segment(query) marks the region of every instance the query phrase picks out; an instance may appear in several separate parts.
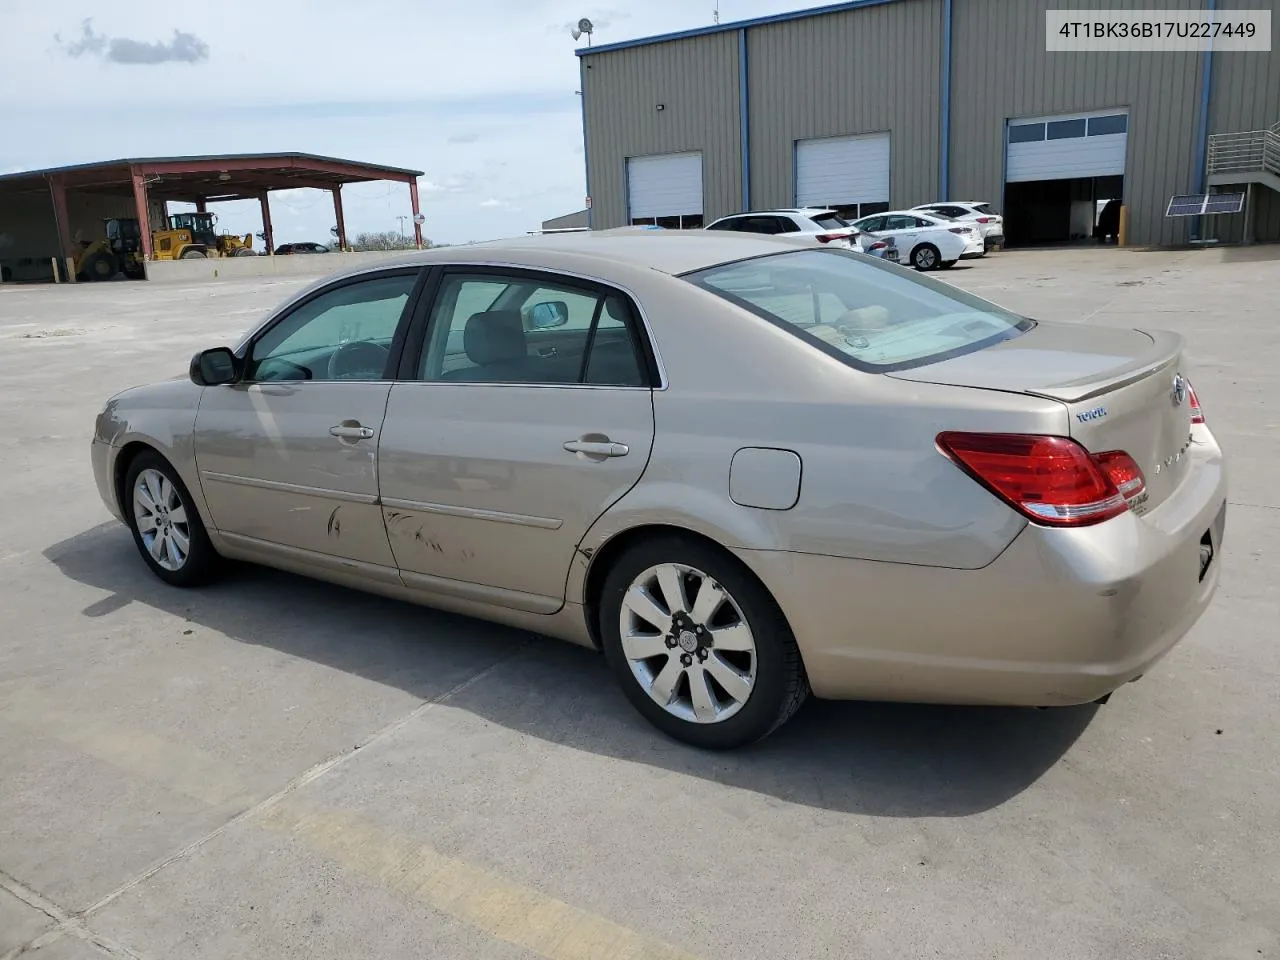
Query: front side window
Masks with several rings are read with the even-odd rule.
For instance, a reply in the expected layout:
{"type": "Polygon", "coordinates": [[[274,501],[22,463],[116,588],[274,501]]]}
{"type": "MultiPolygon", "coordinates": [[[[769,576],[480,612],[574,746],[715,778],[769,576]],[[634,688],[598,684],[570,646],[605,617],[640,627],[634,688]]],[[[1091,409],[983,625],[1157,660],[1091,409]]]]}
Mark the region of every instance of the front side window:
{"type": "Polygon", "coordinates": [[[944,283],[905,272],[898,267],[847,251],[813,250],[758,257],[685,275],[685,279],[777,325],[815,347],[860,369],[883,373],[933,363],[1015,337],[1035,324],[944,283]]]}
{"type": "Polygon", "coordinates": [[[325,292],[302,304],[265,332],[252,346],[246,378],[253,381],[302,380],[384,380],[390,347],[417,279],[417,271],[349,283],[325,292]]]}
{"type": "Polygon", "coordinates": [[[740,223],[740,218],[729,218],[718,221],[710,225],[707,229],[711,230],[738,231],[740,223]]]}
{"type": "Polygon", "coordinates": [[[870,232],[878,232],[884,230],[886,218],[879,216],[866,218],[854,224],[855,227],[861,231],[870,232]]]}
{"type": "Polygon", "coordinates": [[[621,293],[574,284],[488,274],[449,274],[442,285],[430,319],[428,338],[419,367],[419,378],[427,381],[556,385],[645,386],[647,381],[635,316],[628,300],[621,293]]]}

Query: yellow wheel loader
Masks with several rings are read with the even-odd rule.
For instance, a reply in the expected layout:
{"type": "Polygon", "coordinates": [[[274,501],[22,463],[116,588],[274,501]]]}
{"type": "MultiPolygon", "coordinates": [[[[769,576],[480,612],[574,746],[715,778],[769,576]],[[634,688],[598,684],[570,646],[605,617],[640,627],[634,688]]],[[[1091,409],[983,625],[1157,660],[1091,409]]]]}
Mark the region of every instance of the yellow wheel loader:
{"type": "Polygon", "coordinates": [[[216,214],[194,212],[170,215],[168,229],[153,232],[153,256],[158,260],[195,259],[211,257],[249,256],[256,255],[252,248],[253,233],[247,234],[242,238],[231,234],[215,234],[216,214]]]}
{"type": "Polygon", "coordinates": [[[136,218],[104,219],[104,238],[83,245],[74,262],[76,279],[93,281],[110,280],[118,273],[122,272],[131,279],[141,278],[144,274],[140,232],[136,218]]]}

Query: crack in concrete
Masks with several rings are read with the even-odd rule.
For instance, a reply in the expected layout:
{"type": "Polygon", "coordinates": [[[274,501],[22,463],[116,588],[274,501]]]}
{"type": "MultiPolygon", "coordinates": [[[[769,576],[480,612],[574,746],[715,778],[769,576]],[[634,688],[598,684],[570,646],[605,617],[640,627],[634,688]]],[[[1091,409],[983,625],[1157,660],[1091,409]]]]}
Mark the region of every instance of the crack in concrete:
{"type": "Polygon", "coordinates": [[[37,950],[65,936],[72,936],[95,947],[116,960],[145,960],[142,956],[124,945],[89,929],[82,916],[67,911],[17,880],[0,869],[0,887],[31,907],[43,913],[57,924],[54,929],[41,934],[31,941],[7,952],[0,960],[13,960],[25,953],[37,950]]]}

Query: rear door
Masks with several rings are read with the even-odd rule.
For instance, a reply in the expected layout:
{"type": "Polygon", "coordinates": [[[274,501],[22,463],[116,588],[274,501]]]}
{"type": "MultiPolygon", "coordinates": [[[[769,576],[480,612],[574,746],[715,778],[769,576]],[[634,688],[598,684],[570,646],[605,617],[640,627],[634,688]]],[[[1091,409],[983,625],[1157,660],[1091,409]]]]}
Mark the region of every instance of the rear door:
{"type": "Polygon", "coordinates": [[[634,304],[622,292],[581,280],[538,271],[456,267],[442,273],[419,348],[411,350],[391,391],[379,454],[381,495],[390,544],[405,583],[412,587],[547,614],[563,605],[566,580],[575,549],[592,523],[638,481],[647,463],[653,440],[652,386],[657,371],[634,304]]]}

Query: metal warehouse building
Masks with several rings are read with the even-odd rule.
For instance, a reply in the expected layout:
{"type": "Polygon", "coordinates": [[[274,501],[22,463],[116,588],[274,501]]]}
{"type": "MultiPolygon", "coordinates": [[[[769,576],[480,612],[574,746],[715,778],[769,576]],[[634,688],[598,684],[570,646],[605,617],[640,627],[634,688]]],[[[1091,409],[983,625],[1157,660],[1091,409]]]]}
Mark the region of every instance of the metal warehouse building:
{"type": "MultiPolygon", "coordinates": [[[[1046,52],[1046,10],[1062,7],[1114,10],[1114,4],[1089,0],[855,0],[826,7],[579,50],[591,227],[598,229],[638,222],[689,228],[743,210],[813,204],[862,214],[941,200],[986,201],[1001,211],[1009,244],[1060,242],[1091,235],[1099,202],[1114,198],[1126,204],[1130,244],[1170,246],[1193,238],[1202,218],[1166,218],[1171,196],[1233,187],[1250,198],[1245,213],[1208,218],[1204,234],[1220,240],[1280,240],[1280,52],[1046,52]]],[[[1270,0],[1129,0],[1126,9],[1270,9],[1270,0]]]]}

